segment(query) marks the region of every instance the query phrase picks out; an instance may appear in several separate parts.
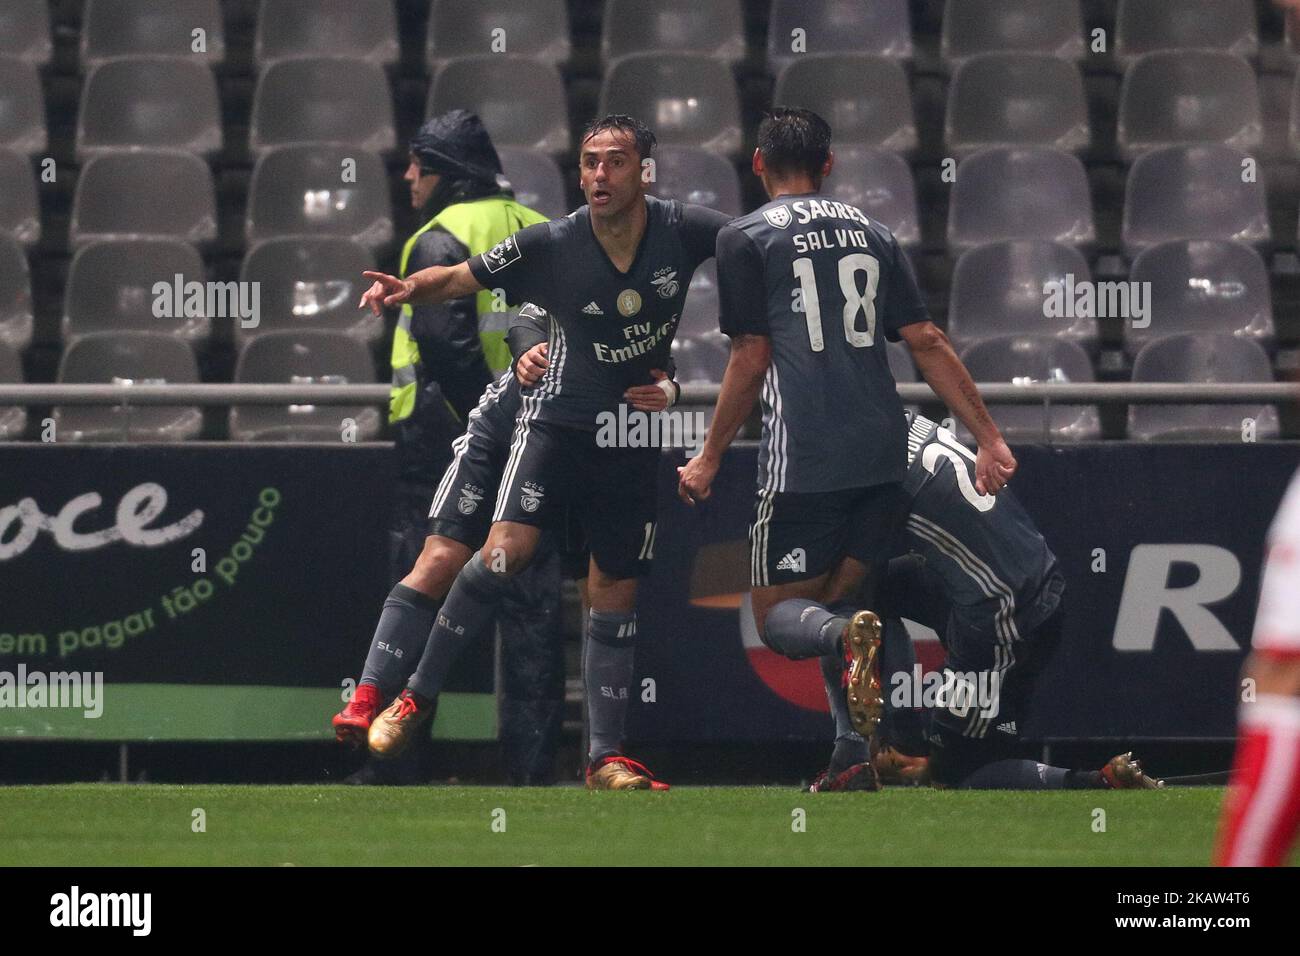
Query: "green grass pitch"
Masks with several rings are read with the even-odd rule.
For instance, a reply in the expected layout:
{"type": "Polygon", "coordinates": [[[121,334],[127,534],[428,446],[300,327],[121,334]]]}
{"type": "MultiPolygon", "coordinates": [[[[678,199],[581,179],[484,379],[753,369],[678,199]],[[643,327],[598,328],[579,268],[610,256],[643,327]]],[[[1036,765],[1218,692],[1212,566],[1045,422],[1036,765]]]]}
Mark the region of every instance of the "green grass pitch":
{"type": "Polygon", "coordinates": [[[806,794],[791,788],[676,788],[666,793],[588,793],[578,788],[522,789],[475,787],[384,788],[327,786],[89,785],[0,788],[0,864],[47,865],[500,865],[667,864],[690,865],[1206,865],[1223,796],[1223,788],[1172,789],[1159,792],[964,792],[894,789],[878,793],[806,794]],[[207,831],[194,832],[200,818],[207,831]]]}

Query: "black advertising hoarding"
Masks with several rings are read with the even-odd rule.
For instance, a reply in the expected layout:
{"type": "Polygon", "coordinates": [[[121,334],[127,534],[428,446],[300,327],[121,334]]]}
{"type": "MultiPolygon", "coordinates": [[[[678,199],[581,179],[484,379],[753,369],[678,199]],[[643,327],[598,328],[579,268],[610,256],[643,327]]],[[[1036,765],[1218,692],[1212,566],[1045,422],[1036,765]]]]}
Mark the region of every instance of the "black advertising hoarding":
{"type": "MultiPolygon", "coordinates": [[[[391,446],[193,444],[181,446],[0,446],[0,736],[108,739],[325,739],[346,678],[356,676],[387,586],[385,529],[394,479],[391,446]],[[20,670],[104,674],[105,704],[101,717],[86,720],[81,711],[14,707],[3,699],[20,670]]],[[[1048,538],[1068,578],[1063,648],[1045,676],[1026,737],[1231,737],[1241,662],[1253,619],[1264,534],[1300,455],[1300,444],[1174,445],[1114,444],[1016,448],[1022,466],[1012,486],[1048,538]]],[[[708,502],[692,510],[675,498],[677,454],[663,455],[654,571],[641,590],[636,692],[628,728],[633,741],[825,739],[829,724],[816,663],[787,661],[761,647],[744,606],[749,563],[746,541],[757,451],[743,446],[728,454],[708,502]]],[[[489,694],[449,694],[440,709],[437,736],[479,739],[495,735],[495,710],[489,694]]],[[[922,640],[918,651],[927,670],[940,662],[938,643],[922,640]]]]}
{"type": "MultiPolygon", "coordinates": [[[[1264,537],[1289,480],[1300,464],[1300,443],[1222,445],[1109,443],[1072,446],[1020,446],[1015,449],[1021,467],[1012,486],[1054,549],[1067,578],[1066,627],[1062,647],[1036,693],[1033,719],[1021,733],[1036,738],[1232,737],[1239,690],[1238,675],[1253,622],[1264,537]]],[[[763,647],[743,605],[748,573],[747,533],[757,463],[754,449],[738,449],[726,458],[708,501],[694,509],[677,500],[674,461],[663,461],[654,571],[641,604],[637,672],[641,692],[631,716],[631,733],[636,739],[659,741],[711,739],[827,739],[830,725],[818,667],[814,661],[790,662],[763,647]]],[[[943,659],[936,639],[918,643],[918,655],[927,672],[943,659]]]]}
{"type": "MultiPolygon", "coordinates": [[[[308,739],[331,736],[327,718],[340,708],[346,679],[356,678],[387,588],[387,526],[394,476],[390,445],[213,445],[14,445],[0,448],[0,672],[103,673],[105,706],[96,720],[67,709],[0,706],[0,736],[111,739],[308,739]]],[[[494,736],[495,715],[490,694],[464,694],[439,716],[445,733],[471,737],[494,736]]]]}

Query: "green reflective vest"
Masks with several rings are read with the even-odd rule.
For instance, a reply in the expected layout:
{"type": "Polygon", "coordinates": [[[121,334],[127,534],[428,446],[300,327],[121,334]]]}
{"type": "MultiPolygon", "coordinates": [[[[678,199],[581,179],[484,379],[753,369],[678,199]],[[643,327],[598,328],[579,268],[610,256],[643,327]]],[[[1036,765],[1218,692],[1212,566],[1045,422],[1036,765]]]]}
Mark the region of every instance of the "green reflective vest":
{"type": "MultiPolygon", "coordinates": [[[[448,206],[410,237],[404,246],[400,261],[400,276],[405,278],[411,253],[421,235],[435,227],[442,228],[467,248],[469,257],[481,254],[524,227],[548,220],[545,216],[505,196],[492,196],[448,206]]],[[[410,333],[412,308],[404,304],[394,335],[391,357],[392,376],[389,422],[395,423],[410,416],[415,406],[417,383],[416,365],[420,360],[417,343],[410,333]]],[[[509,309],[489,289],[477,293],[476,302],[480,336],[488,369],[496,375],[510,366],[511,358],[506,341],[506,333],[516,309],[509,309]]]]}

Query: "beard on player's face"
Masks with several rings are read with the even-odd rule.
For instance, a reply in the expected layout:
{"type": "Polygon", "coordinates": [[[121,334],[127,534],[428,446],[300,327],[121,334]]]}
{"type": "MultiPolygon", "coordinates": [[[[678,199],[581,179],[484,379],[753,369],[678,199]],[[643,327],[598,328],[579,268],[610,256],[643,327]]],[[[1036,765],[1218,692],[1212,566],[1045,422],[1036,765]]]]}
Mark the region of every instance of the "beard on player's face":
{"type": "Polygon", "coordinates": [[[584,142],[580,168],[580,184],[592,215],[599,217],[612,217],[624,214],[643,197],[643,186],[640,163],[632,137],[613,131],[605,131],[584,142]]]}

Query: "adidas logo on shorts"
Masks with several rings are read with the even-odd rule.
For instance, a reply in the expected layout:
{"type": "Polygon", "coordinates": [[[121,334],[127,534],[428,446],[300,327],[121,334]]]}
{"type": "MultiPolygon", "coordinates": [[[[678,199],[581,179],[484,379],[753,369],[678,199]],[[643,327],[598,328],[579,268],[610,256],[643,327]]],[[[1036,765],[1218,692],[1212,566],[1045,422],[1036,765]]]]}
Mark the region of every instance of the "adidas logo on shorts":
{"type": "Polygon", "coordinates": [[[1015,720],[997,725],[995,730],[1005,733],[1014,735],[1018,733],[1015,720]]]}
{"type": "Polygon", "coordinates": [[[583,308],[582,313],[590,315],[604,315],[603,311],[594,300],[587,305],[587,306],[583,308]]]}
{"type": "Polygon", "coordinates": [[[797,573],[802,573],[806,572],[806,554],[804,549],[800,548],[795,548],[780,559],[777,565],[777,570],[791,571],[797,573]]]}

